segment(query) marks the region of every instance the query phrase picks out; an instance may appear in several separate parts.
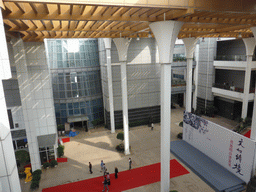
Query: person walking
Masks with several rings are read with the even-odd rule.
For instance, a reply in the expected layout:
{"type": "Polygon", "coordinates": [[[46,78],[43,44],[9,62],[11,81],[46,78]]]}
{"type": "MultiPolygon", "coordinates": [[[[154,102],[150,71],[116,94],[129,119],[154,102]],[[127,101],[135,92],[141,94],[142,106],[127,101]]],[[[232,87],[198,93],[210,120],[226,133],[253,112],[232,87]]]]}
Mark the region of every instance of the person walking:
{"type": "Polygon", "coordinates": [[[110,176],[108,171],[106,177],[108,184],[109,187],[110,185],[110,176]]]}
{"type": "Polygon", "coordinates": [[[102,191],[104,192],[107,187],[107,192],[109,191],[108,184],[106,177],[104,177],[104,183],[103,181],[104,187],[104,189],[102,191]]]}
{"type": "Polygon", "coordinates": [[[118,169],[119,168],[115,167],[115,179],[119,178],[118,177],[118,169]]]}
{"type": "Polygon", "coordinates": [[[105,165],[105,162],[103,165],[103,176],[105,176],[107,171],[107,169],[105,165]]]}
{"type": "Polygon", "coordinates": [[[131,169],[132,161],[130,157],[129,160],[129,171],[131,169]]]}
{"type": "Polygon", "coordinates": [[[153,121],[151,124],[151,130],[153,130],[154,126],[153,121]]]}
{"type": "Polygon", "coordinates": [[[103,170],[103,168],[104,164],[102,159],[101,161],[101,171],[100,172],[104,171],[103,170]]]}
{"type": "Polygon", "coordinates": [[[90,161],[89,164],[89,168],[90,174],[94,173],[92,171],[92,165],[90,161]]]}

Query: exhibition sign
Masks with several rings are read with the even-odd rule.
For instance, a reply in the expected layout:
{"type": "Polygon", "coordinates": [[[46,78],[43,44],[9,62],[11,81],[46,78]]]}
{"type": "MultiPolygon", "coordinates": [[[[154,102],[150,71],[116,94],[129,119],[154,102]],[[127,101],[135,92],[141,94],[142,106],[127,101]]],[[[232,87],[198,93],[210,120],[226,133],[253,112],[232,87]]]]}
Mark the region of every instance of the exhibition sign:
{"type": "Polygon", "coordinates": [[[255,146],[255,142],[252,140],[228,129],[224,127],[202,118],[194,114],[184,111],[183,128],[183,139],[188,143],[199,150],[206,155],[221,165],[241,179],[248,183],[250,179],[253,165],[255,146]]]}

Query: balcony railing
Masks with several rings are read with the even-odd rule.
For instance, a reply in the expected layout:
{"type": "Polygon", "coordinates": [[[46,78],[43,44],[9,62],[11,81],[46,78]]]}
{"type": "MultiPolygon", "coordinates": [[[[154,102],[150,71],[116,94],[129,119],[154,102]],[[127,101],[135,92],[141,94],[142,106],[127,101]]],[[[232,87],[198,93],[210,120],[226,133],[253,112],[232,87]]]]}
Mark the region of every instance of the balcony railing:
{"type": "Polygon", "coordinates": [[[246,55],[219,55],[215,57],[215,60],[231,61],[246,61],[246,55]]]}
{"type": "MultiPolygon", "coordinates": [[[[213,87],[214,87],[227,90],[238,92],[243,93],[244,91],[244,89],[242,88],[237,87],[233,86],[228,85],[230,84],[226,84],[222,83],[224,84],[215,83],[214,85],[213,83],[213,87]]],[[[255,88],[250,88],[249,93],[255,93],[255,88]]]]}
{"type": "Polygon", "coordinates": [[[171,85],[172,83],[172,87],[181,86],[186,86],[186,81],[182,79],[177,79],[179,80],[175,79],[173,80],[172,81],[171,85]]]}

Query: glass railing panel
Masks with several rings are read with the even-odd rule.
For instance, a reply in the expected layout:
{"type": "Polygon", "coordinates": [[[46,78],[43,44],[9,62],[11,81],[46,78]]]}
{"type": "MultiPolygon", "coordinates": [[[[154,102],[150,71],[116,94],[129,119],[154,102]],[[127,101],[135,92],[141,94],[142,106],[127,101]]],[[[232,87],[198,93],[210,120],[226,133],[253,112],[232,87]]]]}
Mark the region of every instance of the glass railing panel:
{"type": "Polygon", "coordinates": [[[246,61],[246,55],[217,55],[215,58],[215,60],[230,61],[246,61]]]}

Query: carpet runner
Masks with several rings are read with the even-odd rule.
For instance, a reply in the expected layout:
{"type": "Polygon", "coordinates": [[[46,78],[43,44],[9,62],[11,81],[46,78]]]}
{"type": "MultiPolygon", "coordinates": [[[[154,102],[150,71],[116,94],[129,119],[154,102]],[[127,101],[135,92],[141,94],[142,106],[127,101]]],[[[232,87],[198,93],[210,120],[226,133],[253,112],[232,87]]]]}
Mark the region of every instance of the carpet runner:
{"type": "MultiPolygon", "coordinates": [[[[160,180],[160,163],[154,164],[125,171],[119,172],[118,180],[117,178],[116,180],[114,174],[110,174],[111,181],[111,185],[109,187],[109,191],[114,192],[119,192],[146,185],[161,181],[160,180]]],[[[43,189],[42,192],[94,192],[98,192],[103,190],[103,176],[85,180],[72,183],[70,183],[49,188],[43,189]]],[[[174,159],[170,161],[170,178],[179,176],[190,173],[176,160],[174,159]]]]}

